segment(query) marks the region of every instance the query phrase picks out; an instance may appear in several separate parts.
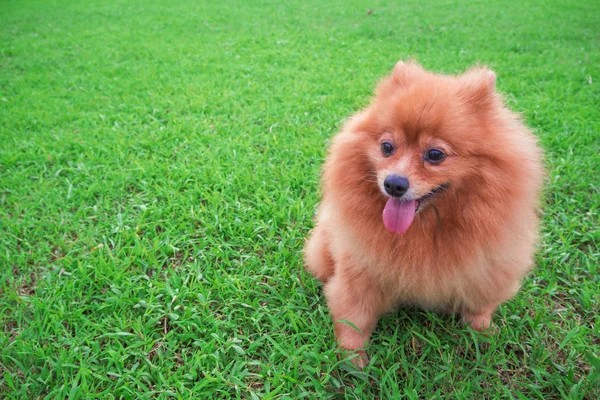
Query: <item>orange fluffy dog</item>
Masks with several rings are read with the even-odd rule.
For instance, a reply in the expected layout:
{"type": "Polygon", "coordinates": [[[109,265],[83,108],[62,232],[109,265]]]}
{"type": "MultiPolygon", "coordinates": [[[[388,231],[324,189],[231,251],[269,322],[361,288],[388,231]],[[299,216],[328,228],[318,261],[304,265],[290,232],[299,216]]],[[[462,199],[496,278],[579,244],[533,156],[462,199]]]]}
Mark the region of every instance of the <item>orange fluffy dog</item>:
{"type": "Polygon", "coordinates": [[[542,155],[535,138],[516,114],[507,109],[495,88],[495,73],[485,68],[473,69],[458,77],[431,74],[414,62],[399,62],[390,76],[380,82],[372,104],[353,117],[333,140],[322,177],[323,197],[316,219],[316,225],[304,250],[308,270],[325,284],[324,291],[335,325],[335,333],[341,348],[361,353],[355,364],[362,367],[367,361],[363,348],[380,317],[402,303],[429,309],[460,314],[466,323],[476,330],[488,329],[494,311],[500,303],[511,298],[519,289],[520,281],[532,266],[538,228],[537,206],[543,178],[542,155]]]}

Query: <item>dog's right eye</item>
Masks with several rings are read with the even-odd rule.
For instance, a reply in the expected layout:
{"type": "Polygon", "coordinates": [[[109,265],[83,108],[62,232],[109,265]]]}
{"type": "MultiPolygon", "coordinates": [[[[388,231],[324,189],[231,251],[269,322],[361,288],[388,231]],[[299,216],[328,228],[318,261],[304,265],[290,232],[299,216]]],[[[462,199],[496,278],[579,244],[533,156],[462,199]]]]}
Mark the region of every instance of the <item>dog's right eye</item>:
{"type": "Polygon", "coordinates": [[[389,156],[393,154],[395,150],[393,145],[391,143],[387,142],[383,142],[381,145],[381,149],[384,156],[389,156]]]}

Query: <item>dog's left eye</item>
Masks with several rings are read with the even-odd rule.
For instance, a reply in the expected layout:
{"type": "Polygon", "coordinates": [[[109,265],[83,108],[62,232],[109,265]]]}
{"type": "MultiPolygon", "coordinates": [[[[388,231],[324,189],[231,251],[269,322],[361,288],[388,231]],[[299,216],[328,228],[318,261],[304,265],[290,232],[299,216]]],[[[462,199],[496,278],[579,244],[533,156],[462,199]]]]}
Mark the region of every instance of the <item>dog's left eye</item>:
{"type": "Polygon", "coordinates": [[[426,161],[427,161],[433,164],[437,164],[442,162],[445,159],[446,155],[444,152],[438,149],[431,149],[426,152],[424,157],[426,161]]]}
{"type": "Polygon", "coordinates": [[[387,142],[383,142],[381,145],[381,149],[384,156],[389,156],[394,153],[395,150],[393,145],[391,143],[387,142]]]}

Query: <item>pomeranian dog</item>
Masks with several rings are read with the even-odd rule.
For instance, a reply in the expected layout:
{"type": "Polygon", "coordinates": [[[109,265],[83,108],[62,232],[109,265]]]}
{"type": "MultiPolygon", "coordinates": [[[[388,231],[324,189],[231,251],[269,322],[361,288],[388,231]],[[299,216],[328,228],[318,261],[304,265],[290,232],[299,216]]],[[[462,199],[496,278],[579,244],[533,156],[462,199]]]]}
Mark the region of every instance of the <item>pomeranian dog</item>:
{"type": "Polygon", "coordinates": [[[324,292],[334,323],[335,335],[342,349],[360,353],[353,361],[360,368],[369,361],[363,349],[379,318],[401,304],[461,315],[465,323],[477,331],[489,328],[494,310],[518,291],[522,279],[532,267],[538,232],[538,206],[543,177],[542,154],[535,137],[516,114],[508,109],[495,89],[496,75],[488,68],[474,68],[459,76],[447,76],[428,72],[416,63],[400,61],[389,76],[380,82],[370,105],[350,119],[332,142],[322,176],[323,197],[317,213],[315,227],[305,247],[306,268],[324,284],[324,292]]]}

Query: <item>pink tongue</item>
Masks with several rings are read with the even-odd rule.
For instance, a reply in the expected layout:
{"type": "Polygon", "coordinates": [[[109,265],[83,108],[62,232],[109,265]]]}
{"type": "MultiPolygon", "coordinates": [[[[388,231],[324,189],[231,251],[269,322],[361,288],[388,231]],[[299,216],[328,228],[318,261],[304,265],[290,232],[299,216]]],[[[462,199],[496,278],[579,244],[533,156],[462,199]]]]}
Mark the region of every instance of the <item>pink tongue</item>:
{"type": "Polygon", "coordinates": [[[391,197],[386,204],[382,215],[385,228],[389,231],[395,233],[402,234],[406,232],[411,224],[415,216],[416,200],[401,202],[397,199],[391,197]]]}

